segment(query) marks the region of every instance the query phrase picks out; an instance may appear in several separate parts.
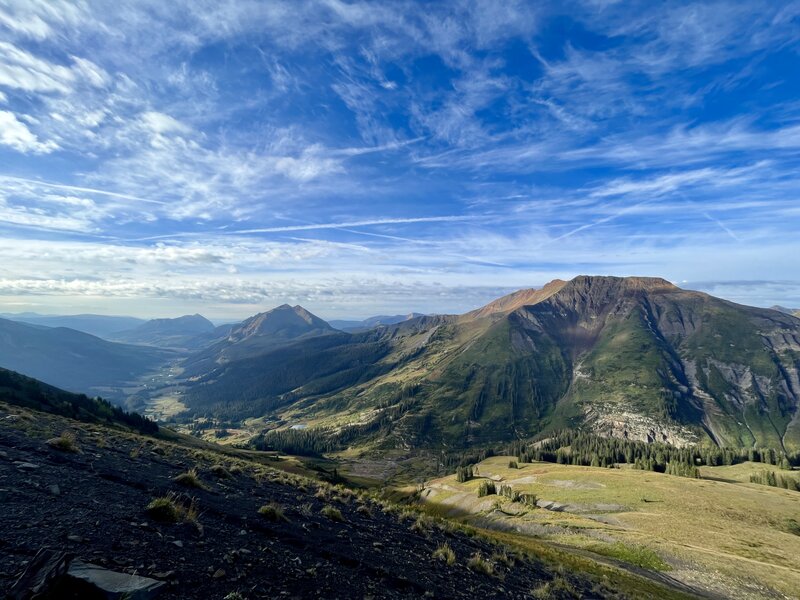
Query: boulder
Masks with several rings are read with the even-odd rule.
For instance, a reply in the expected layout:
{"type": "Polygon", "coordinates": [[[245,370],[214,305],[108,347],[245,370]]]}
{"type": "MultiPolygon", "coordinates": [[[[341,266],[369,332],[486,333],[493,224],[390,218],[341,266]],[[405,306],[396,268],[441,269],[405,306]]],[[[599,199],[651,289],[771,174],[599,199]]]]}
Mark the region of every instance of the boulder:
{"type": "Polygon", "coordinates": [[[78,560],[73,560],[70,564],[67,574],[67,579],[72,580],[77,585],[86,587],[87,597],[108,600],[149,600],[156,597],[165,586],[164,582],[145,577],[112,571],[96,565],[78,560]]]}

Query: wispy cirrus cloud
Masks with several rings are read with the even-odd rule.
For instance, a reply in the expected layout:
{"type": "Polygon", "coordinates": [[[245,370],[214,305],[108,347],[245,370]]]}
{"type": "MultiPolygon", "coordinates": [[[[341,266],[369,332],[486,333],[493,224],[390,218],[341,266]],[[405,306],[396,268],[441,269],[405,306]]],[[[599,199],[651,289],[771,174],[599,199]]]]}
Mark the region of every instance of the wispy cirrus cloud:
{"type": "MultiPolygon", "coordinates": [[[[112,7],[101,2],[0,1],[0,279],[8,302],[69,299],[75,307],[120,307],[144,314],[155,298],[172,312],[209,303],[218,315],[292,297],[341,314],[407,310],[411,298],[417,310],[468,309],[489,294],[583,272],[659,274],[677,281],[740,280],[748,276],[788,282],[797,241],[800,158],[800,110],[792,66],[800,47],[798,3],[714,2],[685,4],[553,2],[377,3],[335,0],[135,2],[112,7]],[[722,256],[710,267],[695,259],[700,255],[722,256]]],[[[790,302],[793,290],[767,285],[765,296],[752,302],[790,302]]]]}

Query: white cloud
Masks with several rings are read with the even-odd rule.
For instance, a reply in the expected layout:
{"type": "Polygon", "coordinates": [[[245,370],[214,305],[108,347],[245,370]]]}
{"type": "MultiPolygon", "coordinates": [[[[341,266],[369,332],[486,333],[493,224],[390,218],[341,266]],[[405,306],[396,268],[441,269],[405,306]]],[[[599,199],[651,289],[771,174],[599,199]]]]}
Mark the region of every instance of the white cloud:
{"type": "Polygon", "coordinates": [[[73,56],[71,65],[67,66],[56,64],[35,56],[30,52],[5,41],[0,41],[0,85],[29,92],[59,93],[66,94],[70,93],[79,85],[85,83],[94,87],[102,87],[108,83],[110,77],[104,70],[89,60],[73,56]]]}
{"type": "Polygon", "coordinates": [[[52,141],[41,142],[35,134],[31,132],[25,124],[19,120],[14,113],[7,111],[0,111],[0,144],[8,146],[22,153],[47,154],[57,149],[58,145],[52,141]]]}
{"type": "Polygon", "coordinates": [[[4,27],[17,34],[40,41],[56,34],[54,27],[71,27],[88,20],[87,7],[83,2],[72,2],[68,0],[5,0],[0,8],[0,27],[4,27]]]}

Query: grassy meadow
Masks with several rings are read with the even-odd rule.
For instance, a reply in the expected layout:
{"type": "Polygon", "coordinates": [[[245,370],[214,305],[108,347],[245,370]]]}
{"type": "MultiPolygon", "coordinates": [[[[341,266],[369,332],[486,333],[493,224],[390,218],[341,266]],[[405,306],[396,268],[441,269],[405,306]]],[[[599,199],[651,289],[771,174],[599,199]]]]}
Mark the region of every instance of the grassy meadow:
{"type": "Polygon", "coordinates": [[[420,496],[431,511],[464,520],[482,528],[512,536],[524,544],[528,542],[566,548],[664,574],[680,582],[725,597],[752,598],[800,598],[800,493],[749,483],[749,474],[764,469],[764,465],[749,463],[728,467],[705,467],[699,480],[627,468],[609,469],[542,463],[519,464],[519,468],[510,468],[511,457],[492,457],[478,464],[476,477],[460,484],[453,475],[427,482],[420,496]],[[535,509],[497,494],[478,497],[478,486],[488,479],[493,480],[498,491],[502,485],[524,494],[535,494],[539,505],[535,509]]]}

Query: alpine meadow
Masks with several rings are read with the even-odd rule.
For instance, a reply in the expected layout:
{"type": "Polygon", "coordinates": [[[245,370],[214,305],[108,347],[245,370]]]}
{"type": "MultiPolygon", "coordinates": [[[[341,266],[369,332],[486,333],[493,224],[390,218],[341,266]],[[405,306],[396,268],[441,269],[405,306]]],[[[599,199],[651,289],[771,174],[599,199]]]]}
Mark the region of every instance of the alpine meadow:
{"type": "Polygon", "coordinates": [[[0,597],[16,600],[470,599],[800,599],[800,77],[800,3],[793,1],[446,0],[129,0],[0,0],[0,597]]]}

